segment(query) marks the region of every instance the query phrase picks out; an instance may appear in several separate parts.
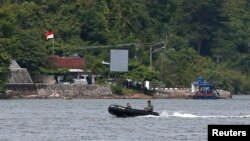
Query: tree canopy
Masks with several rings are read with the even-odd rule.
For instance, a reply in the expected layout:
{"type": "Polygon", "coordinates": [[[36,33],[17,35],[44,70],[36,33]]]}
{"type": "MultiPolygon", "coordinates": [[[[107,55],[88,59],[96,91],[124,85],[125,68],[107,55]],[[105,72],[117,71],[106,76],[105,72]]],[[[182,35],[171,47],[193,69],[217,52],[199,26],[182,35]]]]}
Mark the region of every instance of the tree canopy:
{"type": "MultiPolygon", "coordinates": [[[[167,86],[181,85],[189,88],[191,81],[195,81],[198,75],[202,75],[205,79],[216,82],[217,85],[228,90],[233,90],[248,93],[250,90],[247,86],[250,82],[249,77],[250,71],[250,57],[249,53],[250,39],[249,35],[250,27],[250,7],[249,0],[149,0],[73,0],[69,1],[65,0],[55,0],[51,1],[41,0],[0,0],[0,89],[2,90],[3,86],[7,79],[8,73],[9,58],[16,59],[19,64],[34,73],[39,73],[47,67],[45,61],[47,56],[52,55],[52,51],[53,41],[45,39],[44,34],[48,29],[55,33],[54,43],[56,55],[60,55],[69,56],[78,53],[88,61],[94,63],[86,65],[97,73],[103,73],[103,75],[108,75],[108,71],[106,67],[101,65],[100,61],[109,59],[109,49],[97,48],[90,49],[85,46],[110,45],[116,48],[118,44],[134,43],[134,45],[127,47],[119,47],[129,50],[130,67],[130,71],[122,77],[132,77],[137,80],[146,79],[153,79],[160,80],[167,86]],[[152,54],[153,68],[152,73],[149,69],[150,59],[150,46],[146,43],[156,43],[163,42],[167,48],[152,54]]],[[[162,46],[154,46],[154,50],[162,46]]]]}

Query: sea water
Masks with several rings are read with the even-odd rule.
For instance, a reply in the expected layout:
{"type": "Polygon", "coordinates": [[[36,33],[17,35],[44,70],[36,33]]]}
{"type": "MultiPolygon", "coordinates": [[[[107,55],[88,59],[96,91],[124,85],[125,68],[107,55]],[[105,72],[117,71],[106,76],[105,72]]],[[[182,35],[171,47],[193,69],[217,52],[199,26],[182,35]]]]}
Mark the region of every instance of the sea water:
{"type": "Polygon", "coordinates": [[[250,124],[250,96],[242,96],[235,96],[231,99],[209,100],[177,99],[151,99],[152,103],[156,112],[160,112],[160,116],[147,116],[123,118],[118,118],[108,113],[108,106],[112,104],[126,105],[128,101],[134,109],[142,109],[147,106],[147,99],[76,99],[70,100],[54,99],[8,100],[0,100],[0,141],[86,141],[133,141],[184,141],[188,140],[193,141],[207,141],[207,128],[209,124],[237,124],[241,125],[250,124]]]}

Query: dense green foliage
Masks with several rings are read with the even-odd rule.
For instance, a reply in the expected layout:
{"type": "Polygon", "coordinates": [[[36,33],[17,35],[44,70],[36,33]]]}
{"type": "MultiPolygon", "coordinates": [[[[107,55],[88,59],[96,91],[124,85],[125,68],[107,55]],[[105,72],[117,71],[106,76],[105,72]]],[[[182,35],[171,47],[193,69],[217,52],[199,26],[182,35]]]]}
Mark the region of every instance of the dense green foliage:
{"type": "MultiPolygon", "coordinates": [[[[109,75],[108,67],[101,64],[102,60],[109,61],[109,52],[110,48],[94,48],[86,49],[85,46],[104,45],[112,45],[117,48],[118,44],[136,43],[138,44],[119,48],[129,49],[130,59],[129,72],[118,76],[122,78],[128,77],[137,81],[146,80],[160,80],[170,87],[178,85],[189,87],[191,81],[195,81],[198,75],[202,75],[206,80],[216,82],[217,87],[222,87],[228,90],[244,92],[250,92],[250,81],[249,77],[250,73],[250,39],[249,35],[250,27],[250,4],[249,0],[148,0],[55,0],[51,1],[43,0],[0,0],[0,89],[1,91],[8,75],[8,61],[10,58],[15,59],[23,67],[27,67],[30,71],[41,74],[41,70],[46,70],[46,57],[52,54],[52,40],[45,40],[44,33],[49,30],[55,31],[55,51],[56,55],[71,55],[77,52],[86,59],[88,63],[87,68],[98,74],[109,75]],[[142,43],[164,42],[167,48],[152,53],[153,66],[153,70],[149,71],[149,46],[142,43]],[[221,57],[218,63],[215,56],[221,57]]],[[[154,50],[162,46],[154,46],[154,50]]]]}
{"type": "Polygon", "coordinates": [[[118,95],[127,95],[132,94],[136,92],[137,91],[132,89],[121,87],[123,86],[116,85],[112,85],[111,87],[112,93],[114,93],[118,95]]]}
{"type": "Polygon", "coordinates": [[[7,80],[8,76],[8,70],[10,55],[12,53],[14,54],[15,49],[13,43],[14,45],[15,40],[13,36],[14,34],[14,29],[13,25],[10,24],[13,22],[15,22],[15,18],[13,13],[11,13],[11,11],[10,7],[2,7],[4,8],[0,8],[0,19],[1,17],[0,24],[0,94],[4,89],[4,85],[7,80]]]}

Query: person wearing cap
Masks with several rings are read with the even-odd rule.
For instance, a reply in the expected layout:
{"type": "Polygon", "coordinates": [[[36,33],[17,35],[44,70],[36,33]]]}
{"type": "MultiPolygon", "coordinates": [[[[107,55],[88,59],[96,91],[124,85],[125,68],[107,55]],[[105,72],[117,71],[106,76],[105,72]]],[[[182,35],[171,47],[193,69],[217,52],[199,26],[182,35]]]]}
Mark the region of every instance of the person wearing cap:
{"type": "Polygon", "coordinates": [[[153,112],[154,108],[153,110],[153,105],[152,105],[150,100],[147,101],[148,105],[146,108],[143,108],[148,112],[153,112]]]}

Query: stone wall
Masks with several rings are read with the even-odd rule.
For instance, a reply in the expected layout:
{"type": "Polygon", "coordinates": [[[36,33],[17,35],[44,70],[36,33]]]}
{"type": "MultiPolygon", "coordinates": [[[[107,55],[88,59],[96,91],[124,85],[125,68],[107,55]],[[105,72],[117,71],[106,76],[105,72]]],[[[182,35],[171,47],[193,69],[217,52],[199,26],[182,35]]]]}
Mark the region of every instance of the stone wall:
{"type": "Polygon", "coordinates": [[[111,88],[109,86],[95,85],[88,85],[70,84],[56,84],[52,85],[40,84],[38,86],[38,95],[50,95],[54,94],[64,96],[70,96],[74,97],[83,96],[100,95],[108,95],[112,94],[111,88]]]}
{"type": "Polygon", "coordinates": [[[95,96],[100,96],[111,95],[112,93],[110,86],[106,85],[105,86],[101,85],[88,85],[62,84],[6,84],[7,90],[6,89],[6,94],[10,97],[14,97],[18,98],[19,97],[23,97],[46,98],[50,98],[69,97],[74,97],[95,96]]]}

